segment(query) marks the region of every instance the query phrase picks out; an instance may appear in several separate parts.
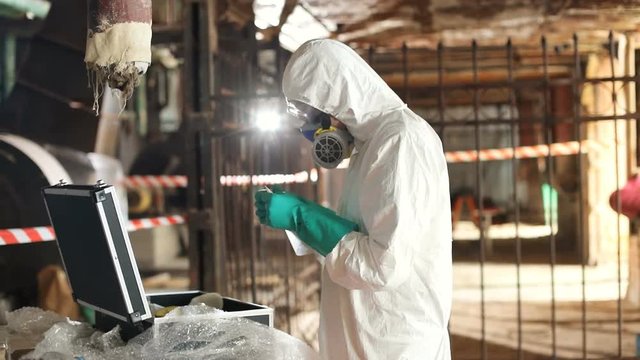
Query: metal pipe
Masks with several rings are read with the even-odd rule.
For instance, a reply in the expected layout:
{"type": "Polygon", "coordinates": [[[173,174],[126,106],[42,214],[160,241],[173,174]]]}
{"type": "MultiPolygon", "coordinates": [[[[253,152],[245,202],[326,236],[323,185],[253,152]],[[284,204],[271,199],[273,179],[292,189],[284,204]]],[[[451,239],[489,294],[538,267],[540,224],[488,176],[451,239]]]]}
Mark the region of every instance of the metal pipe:
{"type": "Polygon", "coordinates": [[[444,50],[443,42],[439,42],[437,50],[438,72],[438,105],[439,123],[439,127],[438,132],[444,146],[444,125],[445,117],[444,119],[445,105],[445,98],[443,84],[443,65],[442,61],[444,50]]]}
{"type": "MultiPolygon", "coordinates": [[[[217,200],[220,201],[224,204],[224,209],[229,209],[230,204],[233,203],[233,189],[224,189],[223,192],[222,198],[217,200]],[[231,194],[230,197],[226,195],[231,194]]],[[[231,260],[225,268],[225,273],[228,273],[230,279],[234,279],[235,262],[231,260]]],[[[234,243],[227,247],[227,251],[226,256],[231,257],[235,256],[237,244],[234,243]]],[[[226,291],[229,295],[236,296],[233,292],[233,285],[231,281],[228,281],[225,285],[226,291]]],[[[225,238],[231,238],[233,235],[233,230],[230,226],[226,228],[225,238]]],[[[227,166],[224,171],[231,171],[227,166]]],[[[226,222],[226,213],[224,219],[226,222]]]]}
{"type": "MultiPolygon", "coordinates": [[[[467,83],[443,83],[441,86],[438,82],[425,84],[420,84],[419,89],[436,90],[440,87],[450,90],[456,90],[463,89],[468,90],[476,88],[481,89],[498,89],[510,86],[508,80],[502,80],[488,81],[475,83],[471,82],[467,83]]],[[[631,76],[623,76],[615,78],[609,77],[582,79],[580,83],[588,83],[595,84],[603,82],[616,81],[628,83],[635,82],[635,77],[631,76]]],[[[544,85],[544,79],[518,79],[514,77],[516,81],[512,85],[517,88],[529,88],[544,85]]],[[[565,77],[549,78],[548,81],[549,85],[572,85],[573,79],[568,75],[565,77]]]]}
{"type": "Polygon", "coordinates": [[[373,67],[374,49],[375,48],[371,45],[370,45],[367,52],[367,63],[372,67],[373,67]]]}
{"type": "MultiPolygon", "coordinates": [[[[251,259],[250,264],[251,290],[251,298],[254,303],[258,302],[257,296],[256,275],[256,262],[258,261],[257,254],[257,240],[260,235],[260,224],[252,220],[250,226],[251,230],[250,237],[250,255],[251,259]]],[[[250,173],[254,174],[258,173],[255,165],[256,161],[255,146],[248,146],[247,148],[248,168],[250,173]]],[[[251,134],[249,138],[248,144],[258,144],[259,142],[254,139],[255,134],[251,134]]],[[[256,211],[254,203],[250,200],[252,218],[256,211]]],[[[252,88],[257,89],[254,85],[252,88]]]]}
{"type": "Polygon", "coordinates": [[[39,85],[24,79],[18,79],[16,83],[27,88],[44,96],[65,104],[74,109],[95,115],[95,111],[81,102],[75,100],[61,95],[56,92],[46,89],[39,85]]]}
{"type": "Polygon", "coordinates": [[[256,278],[257,274],[256,269],[256,263],[258,262],[257,251],[257,239],[260,235],[260,230],[259,226],[257,227],[253,226],[252,228],[251,245],[250,243],[251,251],[250,273],[251,279],[251,297],[253,302],[256,303],[258,302],[257,293],[256,278]]]}
{"type": "Polygon", "coordinates": [[[285,298],[286,310],[287,329],[290,334],[292,329],[291,322],[292,313],[291,304],[291,273],[292,275],[291,266],[291,248],[286,240],[282,242],[285,247],[285,292],[286,300],[285,298]]]}
{"type": "MultiPolygon", "coordinates": [[[[245,219],[247,212],[242,211],[243,205],[247,201],[243,199],[242,188],[236,188],[231,191],[231,199],[233,204],[229,204],[231,207],[234,219],[225,218],[225,223],[233,226],[226,226],[231,229],[230,239],[234,239],[235,251],[235,268],[236,296],[242,299],[242,290],[245,278],[243,272],[244,258],[242,241],[245,239],[242,232],[242,221],[239,219],[245,219]]],[[[234,173],[238,172],[239,168],[237,161],[233,163],[234,173]]],[[[224,214],[228,214],[226,210],[224,214]]]]}
{"type": "MultiPolygon", "coordinates": [[[[291,252],[292,250],[287,239],[282,239],[285,240],[281,242],[284,248],[285,258],[285,267],[284,271],[285,275],[285,297],[286,315],[287,331],[291,334],[291,301],[290,296],[291,284],[290,280],[291,276],[291,252]]],[[[285,142],[281,142],[281,153],[283,157],[283,162],[285,166],[285,173],[289,173],[291,169],[289,166],[290,162],[290,158],[289,153],[287,150],[287,145],[285,142]]]]}
{"type": "MultiPolygon", "coordinates": [[[[98,129],[96,135],[94,150],[95,152],[113,157],[117,156],[118,141],[121,133],[121,121],[120,116],[123,111],[119,100],[110,88],[107,86],[102,98],[100,110],[100,118],[98,122],[98,129]]],[[[136,107],[145,100],[140,98],[136,98],[136,107]]],[[[136,96],[142,91],[142,86],[136,96]]],[[[146,105],[144,110],[146,111],[146,105]]]]}
{"type": "Polygon", "coordinates": [[[402,57],[403,79],[403,99],[406,103],[407,102],[409,101],[408,92],[409,87],[408,86],[408,48],[406,44],[406,42],[404,42],[402,46],[402,57]]]}
{"type": "MultiPolygon", "coordinates": [[[[9,91],[6,84],[8,83],[9,79],[9,66],[13,67],[16,64],[8,64],[10,60],[9,57],[9,53],[7,47],[7,43],[5,39],[0,45],[0,84],[4,84],[0,89],[2,97],[1,102],[3,105],[7,99],[9,95],[9,91]]],[[[11,80],[15,83],[15,78],[11,80]]],[[[15,74],[12,75],[15,76],[15,74]]]]}
{"type": "MultiPolygon", "coordinates": [[[[551,313],[552,347],[552,359],[557,358],[556,305],[555,282],[556,246],[556,241],[554,231],[554,222],[552,200],[552,186],[553,158],[550,151],[546,157],[547,171],[547,183],[549,187],[548,197],[548,218],[550,230],[549,244],[550,248],[551,291],[551,313]]],[[[553,143],[552,134],[552,124],[550,120],[550,107],[549,102],[550,93],[548,69],[548,54],[546,36],[541,36],[541,44],[543,55],[544,83],[543,96],[545,124],[545,142],[548,146],[553,143]]]]}
{"type": "Polygon", "coordinates": [[[279,45],[275,47],[276,65],[276,72],[277,76],[276,77],[277,89],[282,89],[282,77],[284,66],[283,68],[282,49],[279,45]]]}
{"type": "MultiPolygon", "coordinates": [[[[617,106],[617,99],[616,84],[613,80],[611,90],[612,92],[611,99],[613,103],[615,158],[615,166],[616,192],[619,195],[616,197],[617,227],[617,281],[618,288],[617,313],[618,357],[622,357],[622,306],[621,251],[621,197],[619,193],[619,146],[618,129],[617,106]]],[[[612,30],[609,35],[608,47],[610,60],[611,76],[615,79],[615,62],[616,57],[614,48],[615,48],[612,30]]]]}
{"type": "MultiPolygon", "coordinates": [[[[517,88],[522,88],[543,85],[545,80],[521,79],[511,83],[508,81],[497,81],[481,83],[459,84],[444,84],[443,74],[444,70],[441,62],[443,54],[439,53],[438,58],[439,59],[438,80],[438,84],[420,86],[421,89],[441,91],[442,89],[451,90],[466,89],[464,90],[477,89],[487,89],[502,88],[510,86],[517,88]]],[[[247,94],[218,94],[213,96],[212,99],[218,101],[239,101],[257,99],[277,99],[283,97],[281,93],[269,93],[265,94],[245,95],[247,94]]],[[[579,83],[588,83],[593,84],[612,81],[625,82],[635,82],[637,77],[631,76],[616,77],[615,79],[611,77],[581,79],[579,83]]],[[[550,85],[572,85],[573,79],[569,78],[556,78],[547,80],[550,85]]],[[[370,48],[368,59],[370,66],[372,66],[373,56],[373,48],[370,48]]],[[[444,48],[442,48],[441,52],[444,52],[444,48]]]]}
{"type": "Polygon", "coordinates": [[[574,81],[573,85],[574,117],[574,139],[579,142],[579,150],[576,156],[577,162],[578,190],[579,197],[578,202],[577,235],[579,243],[581,266],[581,302],[582,344],[582,360],[587,359],[587,332],[586,285],[586,268],[587,254],[584,252],[586,239],[583,239],[583,210],[584,212],[583,199],[582,166],[582,142],[580,114],[581,114],[581,91],[580,80],[582,76],[580,55],[578,50],[579,44],[577,33],[573,35],[574,54],[574,81]]]}
{"type": "MultiPolygon", "coordinates": [[[[257,259],[257,253],[256,242],[259,235],[260,224],[255,222],[254,215],[256,211],[252,196],[252,191],[248,191],[249,199],[247,199],[249,213],[251,216],[247,222],[247,226],[245,227],[248,231],[250,252],[249,257],[250,294],[253,302],[257,303],[256,265],[257,259]]],[[[259,68],[259,56],[256,42],[252,40],[250,49],[251,67],[251,71],[248,72],[248,87],[252,95],[257,95],[258,86],[255,86],[256,80],[259,76],[254,76],[253,68],[259,68]]],[[[245,146],[246,153],[247,165],[250,174],[256,174],[254,146],[246,145],[259,143],[254,139],[255,134],[251,134],[246,142],[239,139],[241,146],[245,146]]],[[[274,78],[278,79],[279,75],[277,67],[274,78]]]]}
{"type": "MultiPolygon", "coordinates": [[[[480,277],[481,299],[481,357],[483,360],[487,359],[486,326],[486,311],[485,296],[484,267],[486,259],[485,247],[484,214],[483,200],[482,181],[482,163],[479,156],[475,163],[476,167],[476,175],[478,215],[477,219],[480,231],[480,277]]],[[[474,133],[475,139],[475,149],[479,152],[481,148],[479,130],[480,130],[479,115],[479,101],[478,90],[474,88],[473,99],[474,133]]],[[[472,42],[472,64],[474,85],[478,80],[478,74],[477,43],[474,39],[472,42]]]]}
{"type": "Polygon", "coordinates": [[[3,57],[2,62],[2,97],[3,101],[8,98],[15,84],[16,78],[16,60],[17,40],[15,35],[8,33],[0,38],[2,49],[2,53],[3,57]]]}
{"type": "MultiPolygon", "coordinates": [[[[639,103],[640,105],[640,88],[638,84],[640,84],[640,54],[638,54],[638,50],[635,50],[636,54],[635,55],[634,64],[635,70],[634,76],[634,80],[635,78],[633,91],[635,92],[635,99],[636,107],[632,110],[637,111],[639,103]]],[[[637,147],[635,157],[636,155],[636,164],[640,164],[640,147],[637,147]]],[[[636,121],[635,128],[637,138],[640,133],[640,121],[636,121]]]]}
{"type": "MultiPolygon", "coordinates": [[[[509,125],[513,123],[518,124],[544,123],[545,119],[542,117],[520,117],[516,119],[484,118],[482,122],[483,125],[509,125]]],[[[243,128],[231,129],[211,129],[211,133],[212,137],[217,138],[240,136],[247,136],[260,131],[256,126],[248,126],[243,128]]],[[[447,127],[460,127],[475,126],[474,120],[455,120],[453,121],[446,121],[446,123],[438,124],[438,127],[443,129],[447,127]]],[[[576,119],[582,123],[614,120],[613,116],[586,116],[576,119]]],[[[552,122],[557,124],[568,123],[573,123],[575,120],[570,117],[556,117],[550,116],[549,118],[552,122]]],[[[617,116],[618,119],[631,119],[635,120],[640,119],[640,113],[632,113],[617,116]]],[[[297,129],[283,129],[284,132],[297,132],[297,129]]],[[[442,139],[444,145],[445,139],[442,139]]]]}
{"type": "MultiPolygon", "coordinates": [[[[198,182],[199,176],[197,169],[199,162],[199,136],[191,129],[194,120],[189,116],[198,106],[196,97],[198,93],[196,77],[186,75],[184,79],[185,83],[184,89],[185,109],[187,125],[186,155],[186,173],[189,183],[198,182]]],[[[197,75],[198,69],[197,53],[198,49],[198,4],[189,4],[186,9],[184,18],[185,26],[184,37],[185,57],[184,68],[185,74],[197,75]]],[[[202,263],[202,235],[195,220],[191,218],[188,222],[189,234],[189,265],[190,285],[191,289],[203,289],[203,284],[202,280],[204,271],[202,263]]],[[[200,198],[196,185],[187,187],[187,205],[190,211],[197,212],[201,207],[200,198]]]]}
{"type": "MultiPolygon", "coordinates": [[[[519,235],[520,212],[519,203],[519,198],[517,188],[517,170],[519,163],[514,150],[513,155],[511,160],[512,170],[513,185],[512,189],[513,193],[513,202],[515,215],[516,253],[516,271],[517,293],[517,317],[518,341],[517,352],[518,360],[523,360],[522,337],[522,311],[521,288],[521,273],[522,251],[522,241],[519,235]]],[[[512,42],[510,38],[507,43],[508,73],[508,81],[513,84],[513,68],[514,58],[512,42]]],[[[515,119],[514,112],[517,106],[513,87],[512,85],[509,89],[510,120],[515,119]]],[[[511,134],[511,142],[512,148],[516,148],[516,122],[512,121],[510,126],[511,134]]]]}

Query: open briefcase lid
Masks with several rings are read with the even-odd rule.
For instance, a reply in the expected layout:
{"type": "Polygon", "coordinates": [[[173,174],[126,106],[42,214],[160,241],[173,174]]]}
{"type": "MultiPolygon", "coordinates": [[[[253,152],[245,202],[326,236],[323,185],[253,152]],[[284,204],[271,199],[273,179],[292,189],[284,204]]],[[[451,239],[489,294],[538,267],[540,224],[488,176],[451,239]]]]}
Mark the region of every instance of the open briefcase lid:
{"type": "Polygon", "coordinates": [[[114,187],[100,181],[95,185],[67,185],[63,183],[41,189],[51,222],[55,232],[61,256],[73,293],[74,300],[83,305],[123,321],[135,323],[152,317],[142,284],[118,201],[114,187]]]}

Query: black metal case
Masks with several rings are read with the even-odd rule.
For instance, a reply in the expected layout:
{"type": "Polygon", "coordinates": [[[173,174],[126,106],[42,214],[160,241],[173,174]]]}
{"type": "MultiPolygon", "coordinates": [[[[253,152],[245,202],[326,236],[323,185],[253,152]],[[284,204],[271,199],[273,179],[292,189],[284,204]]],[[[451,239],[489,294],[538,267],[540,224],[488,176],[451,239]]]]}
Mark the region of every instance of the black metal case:
{"type": "MultiPolygon", "coordinates": [[[[71,185],[61,184],[43,188],[42,192],[61,256],[73,293],[74,300],[96,311],[96,320],[95,327],[103,331],[108,331],[118,324],[121,328],[121,335],[125,340],[133,337],[156,323],[166,321],[162,318],[155,319],[150,311],[149,302],[164,306],[179,306],[188,305],[191,299],[201,294],[201,291],[187,291],[151,294],[146,294],[144,290],[114,187],[100,182],[95,185],[71,185]]],[[[273,309],[265,306],[244,302],[223,296],[223,313],[217,317],[244,317],[271,327],[273,326],[273,309]]],[[[208,321],[212,319],[212,315],[202,315],[201,319],[208,321]]]]}
{"type": "Polygon", "coordinates": [[[67,185],[63,184],[43,188],[42,192],[50,219],[55,232],[61,256],[73,293],[74,300],[83,305],[122,321],[134,324],[152,318],[129,239],[114,187],[99,183],[95,186],[85,185],[67,185]]]}

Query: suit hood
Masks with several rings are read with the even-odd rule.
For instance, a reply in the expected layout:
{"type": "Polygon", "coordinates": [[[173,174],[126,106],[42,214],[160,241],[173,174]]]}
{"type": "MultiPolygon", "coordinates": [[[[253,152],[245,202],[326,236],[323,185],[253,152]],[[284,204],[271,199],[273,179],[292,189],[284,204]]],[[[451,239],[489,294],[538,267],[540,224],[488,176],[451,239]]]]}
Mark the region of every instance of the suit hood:
{"type": "Polygon", "coordinates": [[[295,51],[285,69],[282,84],[284,94],[287,99],[300,101],[331,115],[345,124],[350,133],[358,140],[364,142],[371,138],[380,125],[385,113],[404,108],[404,103],[374,70],[351,48],[340,42],[328,39],[320,39],[306,42],[295,51]]]}

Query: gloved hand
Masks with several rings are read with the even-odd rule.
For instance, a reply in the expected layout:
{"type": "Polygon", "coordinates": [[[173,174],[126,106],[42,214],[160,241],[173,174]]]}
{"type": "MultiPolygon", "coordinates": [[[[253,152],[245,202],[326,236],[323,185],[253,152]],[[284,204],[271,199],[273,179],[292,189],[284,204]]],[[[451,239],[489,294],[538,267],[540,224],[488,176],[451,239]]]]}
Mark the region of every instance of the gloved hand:
{"type": "Polygon", "coordinates": [[[255,193],[255,201],[256,213],[261,223],[274,228],[283,229],[294,231],[296,228],[295,223],[294,214],[299,206],[305,203],[304,199],[296,195],[279,190],[272,192],[262,190],[255,193]]]}
{"type": "Polygon", "coordinates": [[[255,195],[256,214],[262,223],[271,227],[293,231],[304,242],[319,253],[325,256],[334,248],[344,235],[352,231],[357,231],[358,225],[337,215],[331,210],[314,203],[294,194],[279,190],[273,192],[265,191],[258,191],[255,195]]]}

